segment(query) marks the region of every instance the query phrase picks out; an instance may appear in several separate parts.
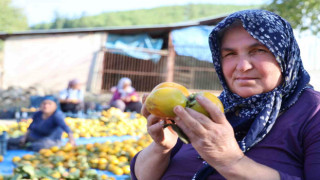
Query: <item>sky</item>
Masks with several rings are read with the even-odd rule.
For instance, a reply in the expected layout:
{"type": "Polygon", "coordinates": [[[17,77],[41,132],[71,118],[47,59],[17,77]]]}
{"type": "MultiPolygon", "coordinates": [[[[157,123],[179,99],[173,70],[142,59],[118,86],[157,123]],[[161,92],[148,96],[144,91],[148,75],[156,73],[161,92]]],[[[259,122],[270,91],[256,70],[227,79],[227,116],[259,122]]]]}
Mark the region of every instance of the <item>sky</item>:
{"type": "MultiPolygon", "coordinates": [[[[28,24],[31,25],[44,22],[49,22],[54,19],[56,12],[65,17],[71,18],[75,18],[81,16],[82,14],[89,15],[95,15],[104,12],[124,11],[127,10],[144,9],[153,8],[162,6],[179,5],[205,3],[217,4],[221,4],[221,0],[12,0],[12,5],[16,7],[22,8],[24,12],[28,19],[28,24]]],[[[254,5],[261,4],[268,0],[222,0],[223,4],[246,5],[254,5]]]]}

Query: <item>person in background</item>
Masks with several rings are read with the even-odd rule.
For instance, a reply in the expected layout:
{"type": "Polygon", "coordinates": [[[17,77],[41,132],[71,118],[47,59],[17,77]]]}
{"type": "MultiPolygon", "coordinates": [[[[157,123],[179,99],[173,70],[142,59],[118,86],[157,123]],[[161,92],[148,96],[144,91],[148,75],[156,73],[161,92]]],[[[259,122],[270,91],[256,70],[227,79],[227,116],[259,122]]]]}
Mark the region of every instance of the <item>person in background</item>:
{"type": "Polygon", "coordinates": [[[167,119],[151,115],[143,105],[142,113],[148,120],[147,129],[154,142],[135,156],[131,163],[132,179],[192,179],[196,180],[215,179],[249,179],[296,180],[300,179],[313,180],[320,178],[320,92],[314,90],[309,83],[310,76],[303,66],[299,48],[290,25],[286,20],[274,13],[263,10],[245,10],[231,14],[215,26],[209,37],[209,43],[215,69],[222,85],[223,91],[219,97],[224,106],[224,114],[220,111],[218,107],[205,97],[197,96],[196,100],[209,112],[210,118],[191,109],[177,106],[173,109],[177,117],[173,120],[189,138],[192,144],[184,144],[170,127],[164,128],[167,119]]]}
{"type": "Polygon", "coordinates": [[[113,94],[113,96],[109,104],[110,104],[111,107],[115,107],[120,109],[123,111],[131,111],[140,112],[142,105],[142,103],[141,103],[138,95],[134,88],[132,87],[132,83],[131,79],[127,78],[128,77],[124,77],[120,79],[117,86],[110,89],[113,94]]]}
{"type": "Polygon", "coordinates": [[[62,111],[65,112],[77,113],[79,111],[83,110],[84,104],[84,95],[81,89],[81,85],[79,81],[80,80],[74,79],[70,81],[69,80],[68,87],[60,92],[59,95],[60,106],[62,111]]]}
{"type": "Polygon", "coordinates": [[[73,137],[73,133],[65,122],[65,116],[61,111],[57,109],[58,101],[55,97],[51,96],[45,96],[42,101],[40,106],[40,110],[33,115],[32,120],[33,120],[28,129],[26,135],[16,138],[10,138],[8,141],[8,149],[17,149],[26,148],[30,150],[37,151],[44,148],[49,148],[53,146],[57,146],[61,145],[61,140],[63,131],[67,133],[69,138],[69,143],[75,147],[75,141],[73,137]]]}

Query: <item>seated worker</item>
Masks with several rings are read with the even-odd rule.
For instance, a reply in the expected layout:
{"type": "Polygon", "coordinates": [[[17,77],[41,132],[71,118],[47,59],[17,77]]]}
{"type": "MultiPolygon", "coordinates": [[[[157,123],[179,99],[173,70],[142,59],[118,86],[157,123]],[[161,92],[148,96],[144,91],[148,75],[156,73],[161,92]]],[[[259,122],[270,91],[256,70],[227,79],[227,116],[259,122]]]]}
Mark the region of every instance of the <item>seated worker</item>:
{"type": "Polygon", "coordinates": [[[36,112],[33,116],[33,120],[28,129],[26,134],[17,138],[10,138],[8,141],[8,149],[23,149],[25,148],[30,150],[37,151],[44,148],[49,148],[53,146],[59,146],[61,143],[61,139],[63,131],[67,133],[69,138],[69,143],[74,146],[75,142],[72,132],[64,120],[65,116],[61,111],[57,109],[57,99],[52,96],[45,96],[42,101],[40,107],[40,111],[36,112]]]}
{"type": "Polygon", "coordinates": [[[66,89],[62,90],[59,94],[59,98],[61,109],[64,112],[69,112],[76,113],[81,110],[83,109],[83,101],[84,97],[79,80],[75,79],[74,79],[70,81],[69,80],[68,86],[66,89]]]}
{"type": "Polygon", "coordinates": [[[120,79],[117,86],[112,88],[111,91],[112,93],[113,91],[113,96],[110,102],[110,106],[113,107],[115,107],[120,109],[123,111],[131,111],[140,112],[142,105],[142,103],[140,102],[138,94],[132,86],[132,82],[129,78],[125,77],[124,77],[120,79]]]}

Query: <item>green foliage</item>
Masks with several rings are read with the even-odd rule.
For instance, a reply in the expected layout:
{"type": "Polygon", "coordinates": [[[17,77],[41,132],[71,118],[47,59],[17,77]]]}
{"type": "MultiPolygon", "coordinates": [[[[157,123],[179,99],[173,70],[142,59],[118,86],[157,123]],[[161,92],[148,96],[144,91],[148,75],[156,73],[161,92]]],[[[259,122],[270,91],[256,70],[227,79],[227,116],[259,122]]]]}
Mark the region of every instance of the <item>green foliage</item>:
{"type": "Polygon", "coordinates": [[[55,178],[51,176],[55,173],[59,173],[57,174],[61,175],[61,179],[72,180],[92,180],[92,179],[96,180],[100,180],[101,178],[95,169],[87,169],[81,172],[84,174],[80,177],[80,170],[78,169],[77,168],[75,172],[69,172],[69,170],[61,166],[53,168],[49,167],[40,167],[36,169],[32,166],[27,164],[18,164],[14,169],[14,174],[10,177],[4,177],[4,179],[17,180],[28,179],[32,180],[36,180],[46,178],[51,180],[55,180],[59,178],[55,178]]]}
{"type": "Polygon", "coordinates": [[[79,18],[74,19],[66,18],[61,17],[59,14],[56,14],[55,19],[53,23],[46,23],[38,24],[30,28],[33,29],[53,29],[72,28],[95,27],[125,26],[140,25],[146,25],[167,24],[186,21],[191,20],[212,16],[223,15],[240,10],[247,9],[255,8],[258,6],[247,6],[225,5],[199,4],[191,4],[183,6],[172,6],[155,8],[151,9],[137,10],[118,12],[114,12],[104,13],[97,15],[91,16],[87,16],[83,15],[79,18]]]}
{"type": "Polygon", "coordinates": [[[0,0],[0,33],[1,31],[6,32],[12,32],[16,31],[27,30],[28,28],[27,20],[26,16],[22,13],[21,9],[11,6],[11,0],[0,0]]]}
{"type": "Polygon", "coordinates": [[[320,19],[319,15],[320,9],[320,1],[318,0],[273,0],[272,2],[264,7],[263,8],[276,13],[278,14],[289,21],[293,28],[295,28],[301,31],[308,30],[306,29],[310,30],[315,34],[320,34],[320,19]]]}

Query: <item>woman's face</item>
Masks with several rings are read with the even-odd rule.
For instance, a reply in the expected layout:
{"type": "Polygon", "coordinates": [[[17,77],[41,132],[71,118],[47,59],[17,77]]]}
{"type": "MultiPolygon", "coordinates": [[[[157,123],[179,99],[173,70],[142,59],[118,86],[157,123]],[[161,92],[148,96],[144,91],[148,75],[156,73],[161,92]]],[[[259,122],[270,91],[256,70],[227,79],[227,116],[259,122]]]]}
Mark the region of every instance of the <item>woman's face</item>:
{"type": "Polygon", "coordinates": [[[123,85],[123,89],[127,89],[127,88],[131,87],[131,83],[129,82],[124,82],[123,85]]]}
{"type": "Polygon", "coordinates": [[[81,88],[81,84],[75,84],[70,87],[73,89],[80,90],[81,88]]]}
{"type": "Polygon", "coordinates": [[[223,74],[228,86],[233,93],[235,93],[244,98],[252,96],[258,94],[269,92],[279,85],[282,81],[281,69],[274,56],[269,50],[269,49],[257,40],[252,37],[242,26],[237,26],[226,31],[222,39],[221,48],[221,54],[222,68],[223,74]]]}
{"type": "Polygon", "coordinates": [[[51,114],[55,112],[57,108],[57,107],[56,103],[50,100],[44,100],[41,104],[40,109],[41,107],[41,111],[45,114],[51,114]]]}

